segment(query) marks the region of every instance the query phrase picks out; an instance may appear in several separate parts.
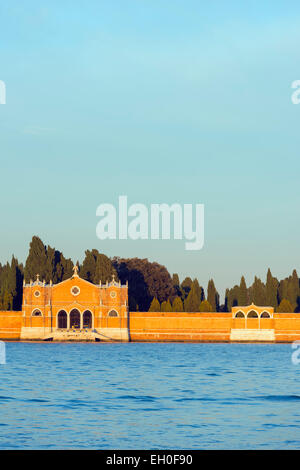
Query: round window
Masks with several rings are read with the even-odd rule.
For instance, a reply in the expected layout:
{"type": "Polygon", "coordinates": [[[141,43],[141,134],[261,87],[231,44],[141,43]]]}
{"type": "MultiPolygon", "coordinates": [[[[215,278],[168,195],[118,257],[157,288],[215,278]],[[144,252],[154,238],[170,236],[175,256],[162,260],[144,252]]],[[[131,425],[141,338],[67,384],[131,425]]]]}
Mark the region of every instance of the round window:
{"type": "Polygon", "coordinates": [[[34,292],[34,296],[37,297],[41,296],[40,295],[40,293],[38,290],[34,292]]]}
{"type": "Polygon", "coordinates": [[[114,291],[113,290],[110,294],[111,297],[114,298],[116,297],[116,292],[114,291]]]}
{"type": "Polygon", "coordinates": [[[80,291],[79,287],[75,286],[74,285],[71,289],[71,291],[72,295],[76,296],[77,295],[81,292],[80,291]]]}

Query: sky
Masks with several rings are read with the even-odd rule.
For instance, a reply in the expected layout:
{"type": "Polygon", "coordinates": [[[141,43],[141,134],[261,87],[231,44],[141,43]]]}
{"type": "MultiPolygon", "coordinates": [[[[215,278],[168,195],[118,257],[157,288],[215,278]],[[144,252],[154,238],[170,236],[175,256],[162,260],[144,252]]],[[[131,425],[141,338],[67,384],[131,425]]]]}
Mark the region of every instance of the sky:
{"type": "Polygon", "coordinates": [[[1,222],[0,229],[0,262],[6,262],[13,254],[25,262],[31,237],[36,234],[47,244],[54,246],[75,261],[83,259],[85,250],[95,248],[109,256],[147,258],[165,265],[171,273],[177,272],[182,280],[185,276],[196,277],[204,287],[212,276],[220,293],[239,282],[242,274],[250,284],[256,274],[264,279],[269,266],[277,278],[287,277],[295,267],[300,272],[299,235],[300,105],[291,104],[292,82],[300,78],[300,3],[295,1],[261,1],[138,0],[90,1],[32,0],[25,1],[7,0],[0,4],[0,79],[6,83],[6,105],[0,105],[1,222]],[[119,195],[127,195],[129,203],[205,204],[205,241],[201,251],[185,251],[183,240],[99,240],[96,236],[96,209],[101,202],[117,205],[119,195]]]}

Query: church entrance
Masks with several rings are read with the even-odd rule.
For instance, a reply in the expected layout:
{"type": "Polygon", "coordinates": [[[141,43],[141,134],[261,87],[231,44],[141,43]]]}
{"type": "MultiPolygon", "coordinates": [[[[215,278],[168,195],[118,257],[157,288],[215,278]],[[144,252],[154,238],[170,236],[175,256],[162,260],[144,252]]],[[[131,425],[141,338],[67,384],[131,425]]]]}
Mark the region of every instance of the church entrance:
{"type": "Polygon", "coordinates": [[[77,309],[73,309],[70,313],[70,328],[80,329],[80,313],[77,309]]]}
{"type": "Polygon", "coordinates": [[[58,323],[57,327],[61,329],[66,329],[67,327],[67,313],[64,311],[60,311],[58,314],[58,323]]]}
{"type": "Polygon", "coordinates": [[[92,327],[92,313],[89,311],[85,311],[83,314],[83,328],[86,328],[91,329],[92,327]]]}

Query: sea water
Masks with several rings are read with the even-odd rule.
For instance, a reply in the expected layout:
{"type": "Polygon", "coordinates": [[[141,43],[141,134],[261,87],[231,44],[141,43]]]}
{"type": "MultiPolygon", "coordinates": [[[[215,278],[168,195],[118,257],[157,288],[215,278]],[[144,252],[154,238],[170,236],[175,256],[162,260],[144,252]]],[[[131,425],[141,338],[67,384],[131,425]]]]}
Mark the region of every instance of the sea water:
{"type": "Polygon", "coordinates": [[[277,449],[300,448],[300,365],[294,365],[291,360],[292,350],[289,344],[171,344],[39,343],[6,343],[6,364],[0,364],[0,449],[277,449]]]}

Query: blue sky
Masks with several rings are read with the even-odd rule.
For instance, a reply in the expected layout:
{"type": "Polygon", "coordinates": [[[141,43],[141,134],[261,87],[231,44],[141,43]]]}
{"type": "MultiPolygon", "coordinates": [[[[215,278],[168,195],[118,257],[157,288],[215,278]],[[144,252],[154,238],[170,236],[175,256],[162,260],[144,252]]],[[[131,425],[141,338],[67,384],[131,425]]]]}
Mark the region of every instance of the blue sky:
{"type": "Polygon", "coordinates": [[[8,104],[0,106],[1,212],[0,262],[5,262],[13,253],[24,261],[32,235],[37,234],[47,243],[63,251],[66,256],[81,260],[85,249],[96,248],[110,256],[146,257],[166,265],[171,272],[197,277],[204,287],[211,276],[220,290],[239,282],[242,273],[250,283],[256,274],[264,278],[268,266],[277,277],[286,277],[294,267],[300,272],[299,239],[299,141],[300,107],[291,103],[291,82],[299,78],[300,2],[218,1],[213,2],[152,0],[87,1],[29,1],[23,2],[13,0],[0,3],[0,79],[6,82],[8,104]],[[183,241],[101,241],[96,238],[96,207],[103,202],[116,203],[121,194],[127,195],[129,203],[205,203],[205,246],[200,252],[186,252],[183,241]]]}

